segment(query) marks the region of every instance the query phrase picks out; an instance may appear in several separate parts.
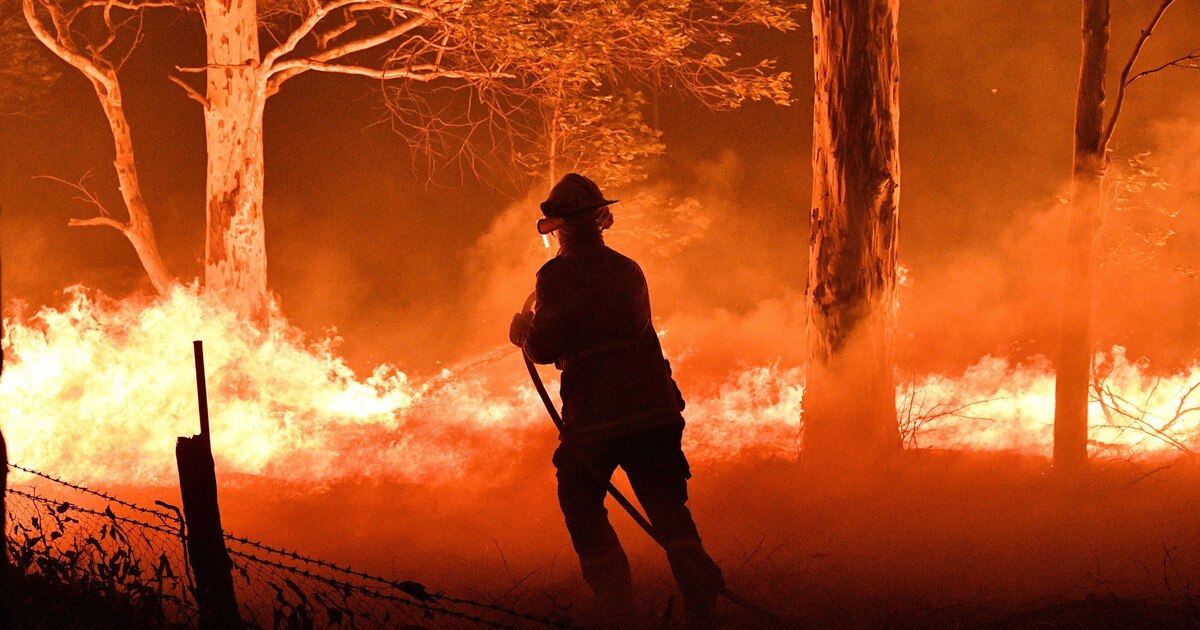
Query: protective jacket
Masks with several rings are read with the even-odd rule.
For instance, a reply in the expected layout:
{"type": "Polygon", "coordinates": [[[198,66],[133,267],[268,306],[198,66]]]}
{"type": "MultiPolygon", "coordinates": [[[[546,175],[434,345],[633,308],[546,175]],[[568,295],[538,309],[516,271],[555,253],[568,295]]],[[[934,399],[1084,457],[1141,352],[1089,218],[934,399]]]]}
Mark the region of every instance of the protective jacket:
{"type": "Polygon", "coordinates": [[[652,321],[647,284],[643,272],[634,261],[605,246],[600,236],[573,246],[543,266],[537,274],[535,311],[523,349],[535,363],[554,363],[561,371],[562,415],[566,429],[563,438],[585,443],[612,438],[666,425],[683,425],[683,400],[664,357],[652,321]]]}

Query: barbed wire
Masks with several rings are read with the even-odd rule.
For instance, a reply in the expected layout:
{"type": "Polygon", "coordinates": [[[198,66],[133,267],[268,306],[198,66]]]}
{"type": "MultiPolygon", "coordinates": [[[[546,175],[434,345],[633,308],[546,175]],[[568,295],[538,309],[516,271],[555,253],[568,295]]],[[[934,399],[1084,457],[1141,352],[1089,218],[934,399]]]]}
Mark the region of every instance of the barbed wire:
{"type": "Polygon", "coordinates": [[[94,516],[109,518],[113,520],[149,529],[174,536],[178,535],[178,530],[169,528],[163,525],[143,521],[129,517],[118,515],[110,509],[101,511],[76,505],[67,501],[53,499],[11,488],[7,488],[7,494],[13,494],[38,503],[53,505],[58,513],[73,511],[94,516]]]}
{"type": "Polygon", "coordinates": [[[437,592],[429,592],[423,584],[410,581],[398,581],[370,574],[328,561],[301,555],[296,552],[274,547],[255,541],[227,533],[225,539],[295,561],[305,563],[387,585],[417,600],[425,598],[433,600],[443,600],[450,603],[481,608],[550,627],[563,628],[571,628],[570,624],[554,618],[526,613],[491,603],[456,597],[437,592]]]}
{"type": "MultiPolygon", "coordinates": [[[[253,618],[269,613],[274,625],[311,625],[315,601],[325,607],[331,625],[357,627],[353,616],[368,618],[379,614],[380,608],[367,601],[352,600],[353,593],[372,601],[393,603],[413,611],[426,618],[438,615],[470,624],[502,628],[516,627],[524,622],[555,628],[574,628],[565,617],[552,617],[523,612],[503,605],[429,591],[418,582],[385,578],[322,559],[275,547],[240,536],[225,533],[231,559],[238,558],[235,567],[243,583],[239,600],[246,615],[253,618]],[[478,613],[452,609],[447,605],[475,609],[478,613]],[[249,547],[259,553],[249,553],[234,546],[249,547]],[[260,569],[252,579],[250,565],[260,569]],[[293,599],[284,593],[295,593],[293,599]]],[[[35,476],[76,492],[108,502],[103,511],[13,488],[8,489],[9,494],[44,506],[56,516],[72,512],[140,528],[164,537],[170,542],[157,548],[147,541],[143,552],[153,560],[156,550],[164,563],[167,546],[174,545],[183,559],[172,573],[191,581],[190,568],[186,560],[185,525],[177,507],[161,502],[156,503],[177,513],[152,509],[50,474],[10,463],[9,468],[35,476]],[[113,512],[114,505],[161,520],[157,523],[113,512]]],[[[190,585],[182,593],[170,595],[177,606],[196,608],[190,585]]],[[[391,609],[382,608],[384,626],[392,626],[391,609]]],[[[10,521],[13,529],[24,526],[10,521]]],[[[142,588],[137,584],[130,584],[131,590],[142,588]]]]}
{"type": "Polygon", "coordinates": [[[7,536],[12,563],[22,575],[39,574],[50,581],[51,589],[60,588],[76,595],[90,593],[96,595],[89,600],[93,613],[113,619],[82,619],[87,624],[135,617],[143,623],[155,626],[189,624],[195,620],[198,613],[178,531],[167,526],[117,514],[107,505],[104,510],[88,508],[66,501],[10,488],[7,492],[6,508],[9,513],[7,536]]]}
{"type": "MultiPolygon", "coordinates": [[[[8,463],[9,468],[30,474],[85,494],[95,496],[111,503],[116,504],[134,511],[152,515],[169,520],[178,521],[179,517],[175,514],[149,508],[127,501],[120,499],[102,491],[92,489],[77,483],[70,482],[44,472],[31,469],[16,464],[8,463]]],[[[179,508],[174,508],[177,512],[179,508]]]]}
{"type": "Polygon", "coordinates": [[[291,566],[247,553],[230,549],[230,554],[267,566],[299,575],[328,585],[343,591],[355,591],[376,599],[392,601],[407,607],[417,608],[425,612],[442,615],[496,628],[512,628],[516,626],[497,622],[467,613],[452,610],[432,603],[415,601],[401,596],[385,592],[366,586],[349,582],[328,576],[323,576],[307,570],[291,566]]]}

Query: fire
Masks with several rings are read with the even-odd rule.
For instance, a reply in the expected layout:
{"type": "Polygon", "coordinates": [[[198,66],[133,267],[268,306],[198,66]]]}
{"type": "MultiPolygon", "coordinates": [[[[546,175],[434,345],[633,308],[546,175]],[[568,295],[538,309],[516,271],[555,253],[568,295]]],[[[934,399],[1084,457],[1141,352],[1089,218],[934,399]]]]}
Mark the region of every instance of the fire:
{"type": "MultiPolygon", "coordinates": [[[[1048,455],[1052,447],[1052,422],[1054,410],[1054,375],[1044,357],[1028,365],[1014,364],[1003,358],[985,357],[956,379],[934,374],[921,379],[897,397],[902,423],[907,416],[915,420],[909,428],[919,446],[1011,451],[1048,455]]],[[[1147,362],[1131,360],[1123,347],[1115,346],[1107,353],[1097,354],[1089,416],[1091,452],[1093,456],[1142,458],[1190,452],[1200,434],[1200,393],[1200,365],[1194,364],[1169,376],[1154,376],[1147,362]]]]}
{"type": "MultiPolygon", "coordinates": [[[[486,458],[490,466],[551,431],[534,391],[521,381],[514,349],[502,349],[418,383],[390,364],[360,378],[337,353],[335,337],[311,341],[279,317],[261,330],[192,287],[180,287],[164,298],[116,300],[75,287],[68,305],[6,320],[7,365],[0,387],[6,410],[4,426],[12,461],[80,481],[163,486],[174,482],[174,439],[198,431],[190,339],[205,339],[214,449],[219,472],[318,484],[367,476],[402,481],[452,479],[486,458]],[[478,368],[512,360],[511,379],[498,378],[478,368]]],[[[1045,359],[1023,364],[986,356],[960,375],[927,375],[898,387],[897,400],[903,432],[909,447],[1016,451],[1039,456],[1051,452],[1054,376],[1045,359]]],[[[1200,364],[1161,378],[1117,347],[1099,356],[1091,416],[1094,455],[1142,458],[1191,450],[1200,427],[1200,364]]],[[[800,446],[803,369],[770,365],[739,370],[708,396],[688,395],[689,454],[697,462],[748,456],[796,456],[800,446]]]]}
{"type": "Polygon", "coordinates": [[[431,448],[433,444],[455,444],[454,433],[483,430],[500,420],[532,417],[516,410],[526,404],[519,396],[504,400],[483,397],[484,391],[466,381],[445,382],[450,376],[417,385],[392,366],[383,365],[361,380],[334,352],[334,338],[308,344],[297,331],[278,320],[262,331],[193,289],[177,288],[166,298],[149,303],[113,300],[76,289],[69,304],[61,309],[43,309],[28,320],[8,321],[8,364],[0,392],[8,402],[5,428],[13,460],[69,477],[146,484],[168,483],[173,477],[174,436],[197,433],[194,373],[187,339],[205,339],[215,455],[223,472],[274,476],[302,482],[336,479],[352,475],[380,475],[411,479],[456,466],[467,453],[451,448],[431,448]],[[438,405],[438,421],[429,421],[428,405],[438,405]]]}

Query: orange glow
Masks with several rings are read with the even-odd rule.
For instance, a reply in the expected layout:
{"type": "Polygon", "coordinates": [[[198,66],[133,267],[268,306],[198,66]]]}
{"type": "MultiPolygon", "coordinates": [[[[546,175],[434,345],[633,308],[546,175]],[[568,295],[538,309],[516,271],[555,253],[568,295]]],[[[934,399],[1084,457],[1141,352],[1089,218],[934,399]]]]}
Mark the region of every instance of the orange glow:
{"type": "MultiPolygon", "coordinates": [[[[309,341],[280,318],[261,331],[192,288],[180,288],[161,301],[115,300],[76,288],[67,306],[8,321],[8,363],[0,392],[9,403],[8,438],[13,462],[81,481],[155,485],[174,483],[174,437],[197,432],[192,359],[186,339],[206,339],[215,454],[222,474],[257,475],[299,483],[321,483],[371,476],[401,481],[444,480],[460,477],[468,466],[518,452],[526,440],[546,437],[551,429],[532,389],[524,382],[494,378],[478,368],[518,359],[506,348],[418,382],[386,363],[360,378],[339,357],[336,338],[309,341]]],[[[1045,360],[1017,365],[1004,358],[985,357],[959,375],[926,374],[901,386],[896,398],[908,446],[945,449],[1006,450],[1043,456],[1050,452],[1054,378],[1045,360]]],[[[1117,346],[1097,360],[1104,379],[1090,410],[1094,455],[1146,458],[1187,449],[1200,426],[1200,410],[1188,397],[1200,377],[1198,364],[1160,379],[1117,346]]],[[[766,365],[740,369],[709,395],[688,395],[689,454],[696,461],[727,460],[745,456],[795,456],[799,451],[802,369],[766,365]]]]}

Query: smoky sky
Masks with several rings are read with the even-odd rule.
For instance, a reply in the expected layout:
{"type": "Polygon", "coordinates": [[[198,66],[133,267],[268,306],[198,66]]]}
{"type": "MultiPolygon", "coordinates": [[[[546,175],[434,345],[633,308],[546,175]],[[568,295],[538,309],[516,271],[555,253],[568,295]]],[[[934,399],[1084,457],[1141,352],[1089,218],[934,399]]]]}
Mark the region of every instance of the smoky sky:
{"type": "MultiPolygon", "coordinates": [[[[1073,100],[1079,61],[1079,7],[1073,2],[1016,3],[1006,0],[913,2],[901,6],[901,259],[910,279],[901,300],[901,360],[914,369],[955,369],[987,353],[1030,355],[1051,349],[1054,275],[1066,207],[1060,202],[1070,170],[1073,100]]],[[[315,335],[336,328],[348,357],[361,368],[384,360],[422,373],[504,341],[505,312],[479,310],[481,240],[512,207],[526,208],[531,226],[537,194],[514,194],[510,178],[497,167],[441,173],[428,182],[406,144],[392,131],[372,82],[334,76],[304,76],[288,84],[268,105],[266,125],[266,215],[270,284],[292,322],[315,335]]],[[[644,185],[677,197],[697,197],[711,220],[703,236],[648,268],[659,320],[698,330],[693,321],[745,321],[762,342],[746,357],[729,348],[725,361],[800,360],[803,341],[802,297],[806,273],[810,181],[811,95],[811,32],[806,11],[797,32],[750,36],[747,52],[775,58],[794,75],[794,105],[749,104],[735,112],[714,112],[671,94],[661,95],[649,115],[664,132],[667,153],[653,163],[644,185]]],[[[45,175],[76,181],[86,174],[111,208],[120,208],[111,165],[111,139],[90,87],[75,70],[67,67],[40,111],[0,118],[0,203],[3,209],[4,298],[38,305],[59,303],[62,289],[77,283],[119,296],[150,289],[129,244],[113,230],[67,227],[67,218],[94,212],[45,175]]],[[[1178,211],[1167,253],[1133,275],[1124,262],[1115,266],[1100,299],[1101,343],[1121,343],[1169,362],[1187,361],[1199,342],[1200,286],[1177,269],[1194,260],[1200,222],[1200,73],[1174,69],[1140,80],[1131,90],[1114,144],[1115,161],[1146,151],[1170,187],[1162,202],[1178,211]]],[[[196,278],[202,272],[204,163],[202,113],[165,77],[171,67],[202,62],[202,34],[182,18],[156,18],[147,25],[147,39],[122,72],[142,182],[167,264],[180,278],[196,278]]],[[[1182,1],[1168,13],[1142,58],[1147,68],[1200,47],[1200,6],[1182,1]]],[[[1115,76],[1157,1],[1114,2],[1111,76],[1115,76]]],[[[516,272],[531,286],[533,267],[516,272]]]]}

